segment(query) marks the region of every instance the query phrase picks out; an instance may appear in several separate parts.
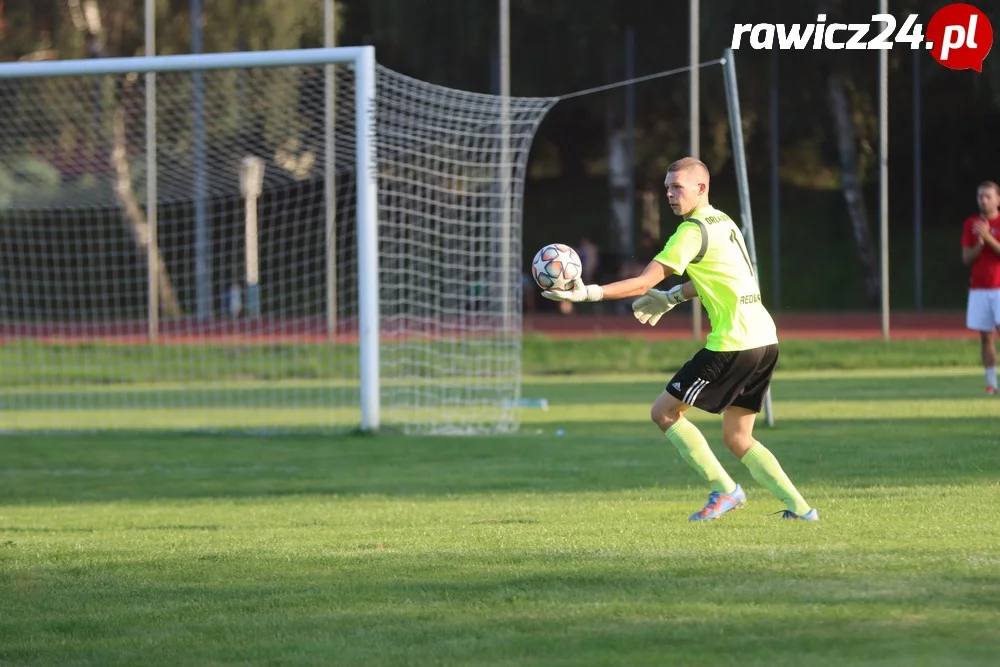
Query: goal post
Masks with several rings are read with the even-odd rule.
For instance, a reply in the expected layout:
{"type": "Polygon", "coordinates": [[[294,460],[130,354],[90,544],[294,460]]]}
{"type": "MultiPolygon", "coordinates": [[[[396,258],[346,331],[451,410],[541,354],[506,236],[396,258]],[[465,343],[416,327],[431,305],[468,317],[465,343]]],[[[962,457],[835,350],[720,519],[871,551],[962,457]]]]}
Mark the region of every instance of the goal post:
{"type": "MultiPolygon", "coordinates": [[[[361,391],[361,431],[377,431],[381,421],[380,384],[379,261],[378,168],[375,154],[376,148],[375,128],[377,115],[374,47],[353,48],[348,47],[355,73],[355,111],[357,214],[357,281],[361,391]]],[[[327,113],[327,126],[334,121],[327,113]]],[[[329,164],[328,169],[335,169],[335,164],[329,164]]],[[[334,53],[339,49],[333,48],[327,53],[334,53]]]]}
{"type": "Polygon", "coordinates": [[[376,64],[373,46],[0,64],[0,364],[9,369],[0,382],[0,430],[108,427],[217,429],[356,428],[370,432],[388,424],[409,432],[506,432],[516,429],[520,383],[520,242],[523,187],[531,141],[555,98],[509,98],[456,91],[409,78],[376,64]],[[233,301],[249,317],[232,317],[225,304],[233,287],[247,287],[233,301]],[[197,119],[191,77],[201,72],[197,119]]]}

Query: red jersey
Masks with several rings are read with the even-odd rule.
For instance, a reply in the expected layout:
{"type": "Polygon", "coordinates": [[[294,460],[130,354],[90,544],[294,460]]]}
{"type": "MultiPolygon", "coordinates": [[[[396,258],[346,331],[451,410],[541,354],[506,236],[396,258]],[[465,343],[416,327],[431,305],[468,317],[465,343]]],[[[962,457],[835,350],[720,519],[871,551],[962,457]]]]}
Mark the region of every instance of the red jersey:
{"type": "MultiPolygon", "coordinates": [[[[990,246],[985,245],[971,267],[970,289],[1000,289],[1000,256],[990,246]]],[[[976,245],[979,240],[972,227],[975,221],[984,219],[979,215],[969,217],[963,222],[962,247],[970,248],[976,245]]],[[[993,219],[988,221],[990,225],[990,231],[994,238],[1000,239],[1000,214],[993,219]]]]}

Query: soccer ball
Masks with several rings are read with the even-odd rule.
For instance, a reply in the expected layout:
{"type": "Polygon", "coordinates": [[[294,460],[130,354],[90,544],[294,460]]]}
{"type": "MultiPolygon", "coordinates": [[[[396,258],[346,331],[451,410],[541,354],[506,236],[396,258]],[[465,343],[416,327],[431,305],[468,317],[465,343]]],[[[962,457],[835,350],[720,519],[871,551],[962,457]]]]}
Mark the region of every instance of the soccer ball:
{"type": "Polygon", "coordinates": [[[564,290],[582,274],[582,262],[576,251],[568,245],[555,243],[547,245],[540,249],[533,258],[531,267],[532,275],[536,283],[544,290],[564,290]]]}

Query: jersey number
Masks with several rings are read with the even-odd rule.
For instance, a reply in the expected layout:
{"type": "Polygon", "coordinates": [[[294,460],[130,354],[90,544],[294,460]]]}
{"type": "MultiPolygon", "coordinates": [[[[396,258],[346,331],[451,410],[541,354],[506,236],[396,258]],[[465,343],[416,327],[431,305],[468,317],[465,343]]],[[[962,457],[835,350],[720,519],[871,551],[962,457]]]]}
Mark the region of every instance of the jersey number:
{"type": "Polygon", "coordinates": [[[730,241],[737,246],[745,261],[748,267],[751,277],[754,277],[754,271],[749,257],[743,242],[742,236],[735,229],[731,231],[730,237],[730,241]]]}

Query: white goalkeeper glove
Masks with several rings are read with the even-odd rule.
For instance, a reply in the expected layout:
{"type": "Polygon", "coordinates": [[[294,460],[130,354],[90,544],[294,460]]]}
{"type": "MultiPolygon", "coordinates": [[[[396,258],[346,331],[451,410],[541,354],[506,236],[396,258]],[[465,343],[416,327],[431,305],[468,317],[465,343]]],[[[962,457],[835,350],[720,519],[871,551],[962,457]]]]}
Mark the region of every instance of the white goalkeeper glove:
{"type": "Polygon", "coordinates": [[[585,285],[582,279],[578,279],[569,284],[569,290],[547,290],[542,292],[542,296],[550,300],[555,301],[586,302],[595,302],[603,300],[603,289],[598,285],[585,285]]]}
{"type": "Polygon", "coordinates": [[[679,304],[687,300],[683,293],[682,285],[678,285],[666,291],[651,289],[644,295],[633,302],[632,307],[634,316],[640,323],[655,326],[663,315],[679,304]]]}

